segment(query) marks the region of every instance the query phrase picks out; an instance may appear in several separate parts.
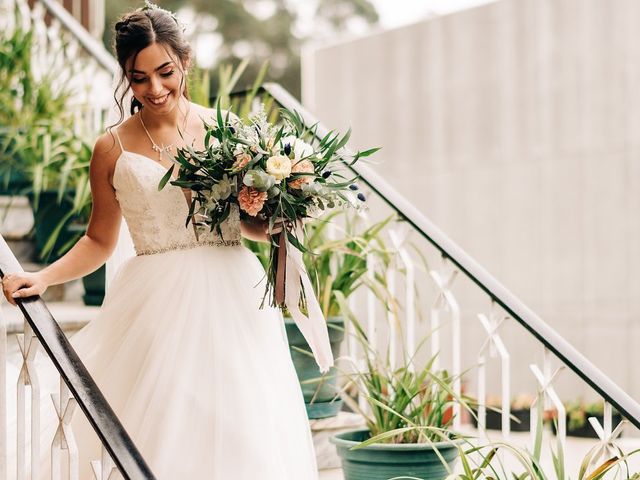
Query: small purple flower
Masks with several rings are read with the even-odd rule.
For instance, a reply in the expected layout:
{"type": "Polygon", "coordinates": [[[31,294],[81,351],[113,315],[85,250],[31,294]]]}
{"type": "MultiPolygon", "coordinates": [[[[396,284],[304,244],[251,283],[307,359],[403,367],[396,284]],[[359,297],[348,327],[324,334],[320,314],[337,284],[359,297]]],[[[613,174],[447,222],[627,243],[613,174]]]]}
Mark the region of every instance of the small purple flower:
{"type": "Polygon", "coordinates": [[[284,146],[284,149],[285,155],[289,156],[291,152],[291,145],[290,143],[286,143],[284,146]]]}
{"type": "Polygon", "coordinates": [[[332,172],[329,170],[327,170],[322,173],[322,177],[325,179],[329,178],[330,175],[331,177],[332,172]]]}
{"type": "Polygon", "coordinates": [[[358,193],[357,197],[360,201],[365,202],[366,200],[366,198],[364,194],[362,193],[358,193]]]}
{"type": "Polygon", "coordinates": [[[349,185],[349,188],[353,191],[355,191],[359,189],[359,188],[356,184],[353,184],[349,185]]]}

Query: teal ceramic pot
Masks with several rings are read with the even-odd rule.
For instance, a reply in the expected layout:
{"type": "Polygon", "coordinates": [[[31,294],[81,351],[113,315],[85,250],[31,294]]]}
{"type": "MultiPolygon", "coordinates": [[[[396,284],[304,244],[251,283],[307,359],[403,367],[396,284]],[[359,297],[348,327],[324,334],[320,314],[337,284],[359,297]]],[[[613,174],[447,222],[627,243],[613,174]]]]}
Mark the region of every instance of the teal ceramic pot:
{"type": "Polygon", "coordinates": [[[105,279],[106,265],[102,265],[99,269],[85,276],[82,280],[85,292],[83,296],[84,304],[90,306],[101,306],[103,302],[105,294],[105,279]]]}
{"type": "MultiPolygon", "coordinates": [[[[310,353],[310,348],[292,318],[285,317],[285,326],[291,355],[302,390],[309,419],[325,418],[337,415],[342,408],[342,400],[334,398],[337,392],[337,372],[335,368],[331,368],[327,374],[321,376],[317,364],[312,356],[302,353],[299,349],[310,353]]],[[[339,355],[340,346],[344,336],[344,320],[340,317],[332,317],[327,320],[330,342],[334,358],[339,355]]]]}
{"type": "Polygon", "coordinates": [[[61,229],[57,237],[54,248],[48,258],[43,258],[41,252],[51,236],[55,233],[56,228],[73,207],[73,203],[65,197],[62,202],[58,204],[56,191],[43,191],[40,195],[38,210],[34,210],[34,198],[31,193],[28,196],[34,215],[36,257],[33,261],[40,262],[52,263],[61,257],[57,253],[58,249],[79,235],[70,228],[75,219],[71,218],[67,220],[61,229]]]}
{"type": "Polygon", "coordinates": [[[335,444],[338,454],[341,458],[344,480],[387,480],[393,478],[408,478],[424,480],[441,480],[449,475],[449,470],[452,471],[458,456],[457,444],[453,442],[445,442],[417,444],[375,444],[356,450],[350,449],[371,437],[368,430],[356,430],[338,434],[331,438],[331,443],[335,444]],[[435,450],[435,448],[448,464],[444,465],[435,450]]]}
{"type": "MultiPolygon", "coordinates": [[[[11,171],[0,174],[0,195],[20,195],[27,190],[31,185],[31,181],[26,175],[26,174],[18,170],[11,170],[11,171]]],[[[4,160],[1,156],[0,158],[0,162],[4,160]]]]}

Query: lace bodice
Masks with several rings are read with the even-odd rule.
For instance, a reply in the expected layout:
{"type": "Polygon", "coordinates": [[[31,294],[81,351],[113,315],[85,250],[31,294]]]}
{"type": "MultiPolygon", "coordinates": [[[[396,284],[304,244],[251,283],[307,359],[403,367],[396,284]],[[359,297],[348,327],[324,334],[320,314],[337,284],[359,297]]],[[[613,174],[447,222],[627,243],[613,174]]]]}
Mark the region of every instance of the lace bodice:
{"type": "Polygon", "coordinates": [[[198,239],[192,225],[185,227],[189,208],[182,189],[168,183],[162,190],[158,191],[158,184],[166,171],[165,167],[144,155],[123,150],[116,163],[113,175],[113,184],[118,202],[129,229],[137,255],[150,254],[185,248],[190,248],[200,245],[227,246],[240,244],[240,227],[239,210],[235,208],[222,227],[222,237],[215,232],[210,232],[208,227],[198,229],[198,239]]]}

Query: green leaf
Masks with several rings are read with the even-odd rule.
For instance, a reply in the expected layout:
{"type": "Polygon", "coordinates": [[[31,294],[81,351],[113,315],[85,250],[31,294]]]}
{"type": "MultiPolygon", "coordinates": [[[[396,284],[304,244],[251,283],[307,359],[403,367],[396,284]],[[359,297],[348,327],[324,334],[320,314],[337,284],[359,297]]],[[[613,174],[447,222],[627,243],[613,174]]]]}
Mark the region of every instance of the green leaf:
{"type": "Polygon", "coordinates": [[[170,179],[172,178],[173,171],[175,165],[172,165],[167,171],[162,178],[158,186],[158,191],[162,190],[170,179]]]}

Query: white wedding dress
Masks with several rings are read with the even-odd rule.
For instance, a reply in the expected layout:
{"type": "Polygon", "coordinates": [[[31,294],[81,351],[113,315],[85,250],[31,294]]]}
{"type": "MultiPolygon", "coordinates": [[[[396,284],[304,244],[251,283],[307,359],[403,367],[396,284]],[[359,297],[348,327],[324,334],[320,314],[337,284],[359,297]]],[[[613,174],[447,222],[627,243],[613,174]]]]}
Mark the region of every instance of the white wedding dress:
{"type": "MultiPolygon", "coordinates": [[[[113,177],[114,188],[138,255],[121,265],[108,290],[99,316],[70,339],[79,355],[157,478],[161,480],[317,480],[316,462],[302,394],[289,353],[281,314],[272,308],[259,309],[263,291],[264,270],[255,255],[240,244],[239,215],[237,209],[224,225],[222,237],[208,231],[200,232],[198,241],[192,227],[184,228],[189,205],[181,189],[168,184],[158,192],[158,183],[167,170],[150,158],[122,149],[113,177]]],[[[93,478],[88,462],[100,458],[100,443],[79,410],[72,421],[80,453],[81,479],[93,478]]]]}

